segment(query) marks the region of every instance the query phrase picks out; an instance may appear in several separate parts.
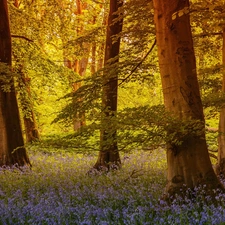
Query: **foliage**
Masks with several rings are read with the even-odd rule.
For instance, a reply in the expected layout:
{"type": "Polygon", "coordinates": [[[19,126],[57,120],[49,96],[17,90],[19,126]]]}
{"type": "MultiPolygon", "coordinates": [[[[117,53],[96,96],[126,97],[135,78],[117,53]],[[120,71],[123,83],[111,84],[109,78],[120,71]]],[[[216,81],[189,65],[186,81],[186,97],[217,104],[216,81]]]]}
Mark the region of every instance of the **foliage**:
{"type": "MultiPolygon", "coordinates": [[[[63,130],[59,125],[50,125],[50,118],[54,121],[55,109],[60,112],[65,103],[70,110],[64,111],[66,117],[72,117],[71,110],[73,108],[70,101],[55,101],[63,96],[58,91],[63,93],[71,91],[68,87],[70,82],[76,81],[78,78],[75,73],[63,66],[63,55],[70,59],[81,58],[85,53],[82,49],[89,43],[98,43],[97,49],[102,47],[104,42],[105,30],[104,20],[107,14],[107,3],[84,1],[82,2],[88,6],[82,15],[76,15],[77,6],[74,2],[66,1],[61,2],[53,0],[44,1],[38,0],[33,1],[21,0],[19,8],[15,8],[14,1],[9,1],[13,45],[14,65],[17,66],[22,63],[25,72],[27,76],[32,78],[32,91],[35,104],[35,109],[42,132],[44,135],[52,130],[45,127],[55,126],[52,131],[63,130]],[[78,35],[77,30],[81,29],[82,24],[84,24],[82,34],[78,35]],[[48,94],[55,95],[55,98],[48,98],[48,94]],[[61,84],[54,87],[55,82],[60,82],[61,84]],[[37,96],[42,96],[40,101],[37,96]],[[45,120],[49,120],[46,124],[45,120]]],[[[138,104],[135,102],[142,101],[140,93],[147,84],[152,91],[149,92],[149,96],[153,96],[156,90],[159,97],[161,92],[158,72],[156,51],[153,51],[149,57],[135,70],[131,77],[128,77],[130,73],[141,61],[150,47],[155,36],[152,1],[138,1],[126,1],[123,8],[124,12],[124,28],[121,34],[122,42],[119,67],[120,74],[119,99],[119,108],[123,108],[128,106],[138,104]],[[128,105],[126,101],[131,101],[128,105]]],[[[221,53],[217,51],[221,48],[221,35],[210,35],[221,32],[221,26],[223,18],[222,3],[218,1],[192,1],[190,8],[190,12],[195,43],[195,50],[197,59],[200,84],[202,91],[202,95],[208,97],[209,91],[214,92],[220,88],[221,74],[223,72],[212,68],[221,68],[221,53]]],[[[98,99],[101,95],[100,86],[101,82],[99,76],[92,84],[97,86],[90,88],[86,85],[79,92],[83,91],[83,98],[92,93],[92,89],[98,91],[98,99]]],[[[151,104],[151,99],[147,100],[140,105],[147,104],[151,104]]],[[[89,65],[86,76],[90,76],[90,65],[89,65]]],[[[159,99],[154,103],[159,105],[163,101],[159,99]]],[[[147,92],[141,94],[144,94],[143,98],[147,98],[147,92]]],[[[97,58],[101,58],[100,53],[97,53],[97,58]]],[[[90,109],[89,104],[86,104],[87,109],[90,109]]],[[[90,115],[96,109],[89,111],[90,115]]],[[[96,73],[101,74],[101,70],[96,73]]],[[[97,100],[94,104],[98,104],[97,100]]]]}
{"type": "Polygon", "coordinates": [[[10,66],[5,63],[0,62],[0,75],[1,73],[0,79],[0,83],[1,87],[0,85],[1,90],[3,90],[5,92],[9,92],[11,91],[12,83],[13,85],[12,79],[16,74],[11,70],[10,66]]]}
{"type": "Polygon", "coordinates": [[[222,63],[222,34],[224,19],[223,5],[224,3],[220,1],[203,1],[199,0],[197,1],[193,0],[195,1],[191,1],[190,10],[192,30],[193,34],[198,73],[199,83],[204,106],[206,107],[213,106],[211,109],[213,113],[211,118],[209,118],[207,113],[208,109],[205,110],[207,118],[212,120],[213,115],[218,111],[219,105],[223,99],[221,98],[222,80],[222,76],[224,71],[222,63]]]}
{"type": "MultiPolygon", "coordinates": [[[[70,60],[80,59],[89,52],[83,50],[91,44],[97,43],[96,62],[102,57],[98,51],[104,43],[105,29],[104,21],[107,15],[108,11],[106,3],[93,2],[85,1],[81,4],[85,4],[87,8],[83,10],[83,14],[77,15],[77,5],[69,1],[60,2],[53,0],[44,1],[38,0],[32,2],[23,0],[16,9],[13,1],[9,2],[11,18],[11,28],[13,35],[13,50],[15,61],[15,66],[22,64],[24,73],[32,80],[31,86],[34,97],[35,109],[37,116],[40,121],[42,133],[47,133],[43,129],[42,124],[49,127],[49,122],[45,123],[43,110],[49,112],[47,118],[54,113],[50,108],[53,105],[58,104],[56,98],[52,100],[53,104],[48,99],[49,92],[42,91],[42,87],[45,89],[60,90],[66,94],[70,89],[65,90],[64,88],[79,79],[71,70],[66,69],[63,65],[63,58],[70,60]],[[63,83],[60,88],[52,86],[59,81],[63,83]],[[40,102],[37,97],[41,95],[42,101],[40,102]],[[44,106],[38,107],[39,105],[48,104],[48,107],[44,106]],[[82,29],[82,32],[77,31],[82,29]],[[66,81],[67,78],[70,84],[66,81]],[[52,20],[53,15],[55,19],[52,20]]],[[[156,66],[150,61],[155,60],[156,51],[149,60],[145,60],[140,67],[139,66],[127,80],[128,75],[142,59],[146,51],[150,47],[149,42],[154,36],[154,25],[152,21],[153,16],[152,11],[152,3],[146,1],[142,2],[138,1],[127,1],[123,8],[124,12],[124,28],[121,34],[122,41],[121,54],[121,60],[119,64],[120,78],[125,88],[123,92],[127,97],[127,90],[132,94],[132,89],[126,84],[129,80],[135,82],[138,89],[141,89],[142,83],[148,80],[152,83],[153,79],[153,74],[156,70],[156,66]],[[149,73],[149,66],[153,67],[149,73]]],[[[92,90],[98,91],[98,99],[101,95],[100,86],[100,75],[93,84],[95,86],[93,90],[86,86],[82,87],[79,91],[83,96],[82,100],[92,94],[92,90]]],[[[66,102],[60,101],[60,105],[69,104],[65,108],[65,116],[71,119],[73,115],[70,101],[66,102]]],[[[90,71],[90,64],[84,79],[89,79],[90,71]]],[[[99,75],[103,72],[99,70],[95,75],[99,75]]],[[[87,110],[89,110],[91,105],[86,104],[87,110]]],[[[110,68],[105,68],[105,70],[110,70],[110,68]]],[[[60,111],[61,107],[56,107],[60,111]]],[[[50,116],[53,120],[54,117],[50,116]]],[[[80,107],[80,105],[74,107],[80,107]]]]}
{"type": "MultiPolygon", "coordinates": [[[[87,118],[91,119],[87,125],[81,128],[78,132],[62,135],[56,135],[44,136],[41,143],[36,143],[42,148],[47,148],[51,146],[56,149],[64,149],[65,151],[86,152],[89,154],[93,154],[94,152],[99,150],[99,139],[101,126],[108,127],[114,126],[117,130],[117,138],[119,150],[127,152],[140,149],[150,151],[159,147],[164,147],[167,142],[176,145],[180,145],[186,138],[190,138],[191,136],[202,135],[205,130],[201,121],[189,120],[180,121],[170,113],[166,112],[163,105],[157,105],[152,107],[146,106],[128,107],[118,112],[116,117],[106,118],[104,116],[100,111],[90,117],[87,114],[87,118]],[[101,121],[105,121],[102,124],[101,121]]],[[[212,142],[212,135],[207,139],[210,145],[214,145],[216,143],[212,142]]],[[[109,142],[112,140],[112,136],[109,132],[107,136],[109,142]]]]}

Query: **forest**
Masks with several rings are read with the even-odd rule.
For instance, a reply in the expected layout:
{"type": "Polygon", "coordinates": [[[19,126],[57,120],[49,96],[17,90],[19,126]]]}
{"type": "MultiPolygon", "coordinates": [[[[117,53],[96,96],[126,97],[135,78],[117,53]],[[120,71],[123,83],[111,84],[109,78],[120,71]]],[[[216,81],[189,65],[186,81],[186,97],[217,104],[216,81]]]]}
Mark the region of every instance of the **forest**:
{"type": "Polygon", "coordinates": [[[0,0],[0,224],[6,225],[39,224],[125,225],[186,224],[225,224],[225,0],[44,0],[0,0]]]}

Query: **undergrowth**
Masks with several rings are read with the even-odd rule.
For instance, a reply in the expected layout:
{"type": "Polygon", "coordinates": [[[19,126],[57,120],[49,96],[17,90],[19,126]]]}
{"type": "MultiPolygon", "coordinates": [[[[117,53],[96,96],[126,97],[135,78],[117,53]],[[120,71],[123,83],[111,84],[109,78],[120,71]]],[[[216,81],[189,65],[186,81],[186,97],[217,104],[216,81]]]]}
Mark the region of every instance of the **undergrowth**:
{"type": "Polygon", "coordinates": [[[166,182],[165,176],[166,170],[166,162],[164,150],[160,149],[150,152],[142,151],[130,153],[121,153],[122,162],[123,164],[122,169],[104,174],[87,175],[87,173],[94,164],[97,156],[94,154],[79,154],[61,150],[57,152],[49,150],[48,152],[38,151],[31,148],[29,151],[30,158],[33,166],[31,171],[25,168],[21,170],[15,169],[1,169],[0,174],[0,224],[44,224],[48,225],[55,224],[81,224],[85,225],[92,224],[100,225],[155,224],[225,224],[225,196],[219,193],[217,197],[219,204],[204,204],[200,201],[192,201],[189,199],[182,200],[176,199],[169,207],[161,198],[166,182]]]}

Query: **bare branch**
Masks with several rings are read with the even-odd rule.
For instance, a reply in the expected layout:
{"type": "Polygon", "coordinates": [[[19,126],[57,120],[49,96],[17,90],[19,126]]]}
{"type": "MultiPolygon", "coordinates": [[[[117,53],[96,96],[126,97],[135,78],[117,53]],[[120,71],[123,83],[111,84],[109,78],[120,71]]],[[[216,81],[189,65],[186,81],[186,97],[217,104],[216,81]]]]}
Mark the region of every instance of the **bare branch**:
{"type": "Polygon", "coordinates": [[[156,44],[156,39],[155,39],[153,44],[152,45],[150,49],[139,63],[137,64],[126,78],[124,78],[118,86],[119,86],[123,83],[130,77],[132,76],[132,75],[136,70],[144,61],[151,52],[156,44]]]}
{"type": "Polygon", "coordinates": [[[221,35],[224,33],[220,32],[215,32],[211,33],[203,33],[192,36],[195,38],[198,37],[204,38],[202,37],[214,36],[221,35]]]}
{"type": "Polygon", "coordinates": [[[11,35],[11,37],[16,38],[20,38],[30,42],[34,42],[34,41],[24,36],[16,35],[11,35]]]}

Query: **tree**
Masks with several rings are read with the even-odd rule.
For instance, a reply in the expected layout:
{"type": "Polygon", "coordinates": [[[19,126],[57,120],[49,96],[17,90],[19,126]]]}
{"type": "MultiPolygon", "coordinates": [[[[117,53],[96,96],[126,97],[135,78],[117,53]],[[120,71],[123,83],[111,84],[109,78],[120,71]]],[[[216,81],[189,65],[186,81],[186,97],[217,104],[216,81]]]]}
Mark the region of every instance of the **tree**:
{"type": "MultiPolygon", "coordinates": [[[[79,60],[77,56],[73,56],[73,59],[71,60],[65,57],[64,58],[64,65],[78,74],[81,78],[82,79],[85,75],[86,70],[88,65],[90,45],[89,43],[80,43],[81,47],[80,51],[82,56],[79,56],[79,60]]],[[[85,23],[83,18],[83,11],[87,9],[87,3],[84,3],[79,0],[76,0],[76,6],[77,8],[75,13],[77,18],[76,19],[78,24],[76,30],[77,34],[77,40],[82,34],[85,26],[84,25],[85,23]]],[[[81,114],[77,114],[74,116],[73,125],[74,131],[79,131],[80,128],[86,124],[85,119],[85,114],[83,113],[79,113],[81,114]]],[[[72,82],[72,86],[73,92],[76,92],[81,86],[81,82],[72,82]]],[[[66,55],[66,53],[63,54],[66,55]]],[[[79,100],[82,101],[82,99],[79,100]]]]}
{"type": "Polygon", "coordinates": [[[195,121],[199,127],[199,131],[194,134],[190,134],[182,135],[176,131],[176,127],[172,127],[168,132],[175,134],[175,138],[178,142],[169,141],[167,148],[167,156],[168,170],[167,177],[168,181],[166,191],[172,195],[178,192],[186,185],[187,188],[193,188],[196,186],[205,184],[208,189],[222,187],[213,170],[210,159],[208,154],[204,130],[204,120],[203,109],[199,91],[199,88],[196,71],[196,64],[191,31],[189,14],[184,10],[189,8],[189,0],[185,0],[181,1],[177,0],[172,1],[168,0],[153,0],[155,13],[154,18],[156,30],[156,35],[158,51],[158,56],[163,92],[165,108],[176,118],[180,120],[195,121]]]}
{"type": "MultiPolygon", "coordinates": [[[[33,105],[31,99],[31,89],[30,85],[31,81],[31,78],[25,76],[25,74],[23,71],[23,65],[19,61],[17,67],[18,81],[18,85],[20,89],[19,92],[19,96],[18,100],[20,100],[20,104],[22,111],[23,115],[23,119],[26,136],[26,143],[30,143],[34,141],[40,140],[40,137],[33,108],[33,105]]],[[[14,6],[19,9],[19,4],[18,0],[14,0],[14,6]]],[[[14,55],[15,59],[16,58],[18,56],[14,55]]]]}
{"type": "Polygon", "coordinates": [[[0,66],[1,70],[0,75],[0,81],[1,85],[0,94],[0,131],[0,166],[7,165],[9,166],[14,165],[22,166],[26,165],[30,165],[30,162],[24,146],[19,116],[19,112],[13,80],[12,71],[10,67],[12,59],[11,58],[11,36],[10,32],[8,11],[7,4],[7,0],[0,0],[0,66]]]}
{"type": "Polygon", "coordinates": [[[123,0],[110,0],[110,9],[108,17],[108,22],[106,38],[105,51],[105,56],[104,61],[105,69],[103,73],[103,91],[102,102],[103,114],[101,123],[102,123],[100,138],[100,150],[97,162],[93,167],[97,169],[106,168],[110,169],[114,165],[119,166],[121,163],[117,143],[117,137],[116,124],[115,120],[117,109],[118,82],[118,67],[119,57],[120,43],[120,39],[119,35],[122,30],[122,17],[118,12],[121,8],[123,4],[123,0]]]}
{"type": "Polygon", "coordinates": [[[18,77],[18,86],[20,89],[19,94],[20,106],[22,110],[23,116],[24,125],[26,136],[26,142],[29,143],[40,140],[40,137],[38,129],[34,112],[33,107],[32,100],[30,82],[31,84],[31,78],[25,76],[25,75],[22,69],[22,66],[19,66],[18,71],[17,71],[19,76],[18,77]]]}
{"type": "MultiPolygon", "coordinates": [[[[219,146],[218,151],[218,158],[217,173],[220,175],[224,176],[225,174],[225,109],[224,105],[223,105],[220,112],[219,123],[219,131],[218,142],[219,146]]],[[[225,66],[225,27],[223,30],[223,45],[222,52],[223,50],[222,56],[222,60],[223,66],[225,66]]],[[[225,92],[225,73],[223,72],[222,91],[223,95],[225,92]]],[[[224,67],[223,69],[224,72],[224,67]]]]}

